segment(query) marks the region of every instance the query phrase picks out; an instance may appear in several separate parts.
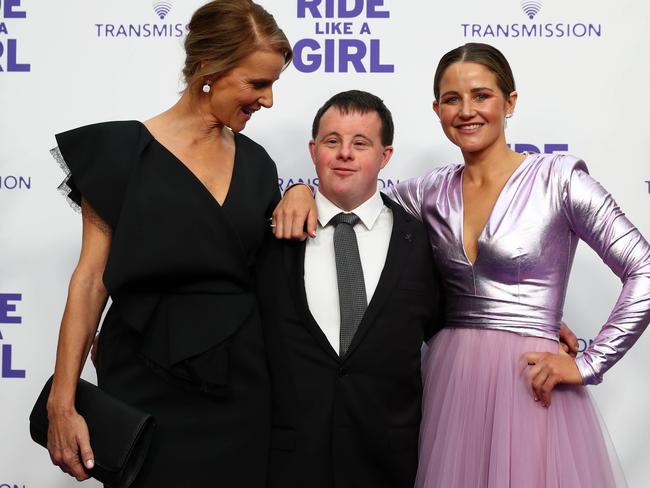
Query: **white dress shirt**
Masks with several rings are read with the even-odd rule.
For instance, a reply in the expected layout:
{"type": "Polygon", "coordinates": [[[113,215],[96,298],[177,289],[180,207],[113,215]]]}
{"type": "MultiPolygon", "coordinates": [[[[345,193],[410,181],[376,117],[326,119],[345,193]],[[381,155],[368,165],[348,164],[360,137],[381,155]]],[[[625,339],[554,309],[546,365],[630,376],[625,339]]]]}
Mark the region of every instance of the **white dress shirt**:
{"type": "MultiPolygon", "coordinates": [[[[317,191],[315,198],[318,211],[318,230],[315,238],[309,239],[306,244],[304,267],[304,279],[307,302],[312,315],[323,331],[335,351],[339,354],[340,317],[339,298],[333,238],[335,227],[327,224],[333,217],[343,211],[317,191]]],[[[392,211],[385,206],[378,190],[373,196],[351,212],[360,217],[360,222],[354,226],[364,277],[367,300],[370,303],[385,263],[392,231],[393,219],[392,211]]]]}

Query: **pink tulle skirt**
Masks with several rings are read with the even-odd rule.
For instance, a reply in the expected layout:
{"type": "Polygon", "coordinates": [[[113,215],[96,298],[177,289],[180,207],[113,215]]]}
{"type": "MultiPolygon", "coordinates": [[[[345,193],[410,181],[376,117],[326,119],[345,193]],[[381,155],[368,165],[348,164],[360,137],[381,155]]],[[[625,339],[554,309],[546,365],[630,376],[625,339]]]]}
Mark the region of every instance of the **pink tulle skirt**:
{"type": "Polygon", "coordinates": [[[470,328],[449,328],[441,331],[432,341],[423,358],[424,395],[420,440],[420,456],[416,488],[608,488],[626,486],[622,472],[596,409],[585,387],[562,385],[555,388],[549,408],[535,401],[525,374],[526,365],[520,357],[526,352],[557,352],[558,343],[545,339],[522,336],[508,332],[470,328]]]}

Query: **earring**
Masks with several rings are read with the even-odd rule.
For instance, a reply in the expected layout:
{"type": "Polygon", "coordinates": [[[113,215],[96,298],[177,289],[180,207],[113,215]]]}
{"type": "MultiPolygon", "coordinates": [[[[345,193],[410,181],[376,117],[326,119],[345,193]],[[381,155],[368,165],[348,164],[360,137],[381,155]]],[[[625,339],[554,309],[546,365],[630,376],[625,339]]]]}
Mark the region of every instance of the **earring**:
{"type": "Polygon", "coordinates": [[[509,113],[505,115],[505,118],[508,119],[512,117],[513,115],[513,113],[509,113]]]}
{"type": "Polygon", "coordinates": [[[210,93],[211,89],[211,88],[210,84],[207,81],[203,83],[202,89],[203,93],[210,93]]]}

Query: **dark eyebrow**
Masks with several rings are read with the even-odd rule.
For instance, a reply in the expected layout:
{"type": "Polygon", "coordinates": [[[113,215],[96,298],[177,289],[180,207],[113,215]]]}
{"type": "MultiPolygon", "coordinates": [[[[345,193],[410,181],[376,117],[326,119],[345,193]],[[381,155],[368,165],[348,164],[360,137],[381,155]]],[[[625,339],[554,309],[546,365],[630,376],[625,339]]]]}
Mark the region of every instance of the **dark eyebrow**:
{"type": "Polygon", "coordinates": [[[277,80],[273,80],[265,78],[254,78],[249,80],[250,83],[259,84],[267,84],[272,83],[277,80]]]}
{"type": "MultiPolygon", "coordinates": [[[[482,91],[488,91],[492,93],[495,91],[490,88],[486,87],[478,87],[470,90],[473,93],[481,92],[482,91]]],[[[441,98],[445,96],[452,95],[458,95],[458,92],[452,90],[444,93],[441,96],[441,98]]]]}
{"type": "Polygon", "coordinates": [[[273,78],[267,78],[261,77],[259,78],[249,78],[248,82],[256,84],[271,84],[275,82],[279,79],[279,77],[273,78]]]}
{"type": "Polygon", "coordinates": [[[372,139],[371,139],[367,136],[366,135],[361,133],[358,133],[353,136],[353,139],[359,137],[365,140],[371,144],[372,146],[373,142],[372,139]]]}
{"type": "Polygon", "coordinates": [[[323,140],[331,136],[335,136],[339,138],[342,136],[337,132],[336,131],[332,131],[324,135],[319,139],[322,140],[323,140]]]}
{"type": "MultiPolygon", "coordinates": [[[[341,138],[341,134],[336,131],[332,131],[322,136],[319,140],[321,141],[326,139],[331,136],[336,136],[334,137],[341,138]]],[[[362,133],[358,133],[353,136],[353,139],[358,137],[362,138],[368,142],[372,145],[372,141],[369,137],[362,133]]]]}

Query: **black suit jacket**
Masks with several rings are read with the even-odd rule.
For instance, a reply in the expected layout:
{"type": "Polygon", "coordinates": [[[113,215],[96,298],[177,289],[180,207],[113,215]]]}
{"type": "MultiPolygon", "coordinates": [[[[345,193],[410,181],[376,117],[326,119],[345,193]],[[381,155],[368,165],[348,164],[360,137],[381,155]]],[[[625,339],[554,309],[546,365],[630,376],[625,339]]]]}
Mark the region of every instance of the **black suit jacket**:
{"type": "Polygon", "coordinates": [[[416,471],[421,402],[420,350],[422,343],[434,333],[438,325],[439,303],[438,285],[426,231],[423,225],[405,212],[401,207],[382,195],[387,206],[392,209],[394,222],[386,261],[377,287],[346,355],[339,357],[308,310],[304,284],[304,243],[272,240],[260,260],[259,295],[273,386],[273,422],[269,474],[269,488],[412,488],[416,471]]]}

